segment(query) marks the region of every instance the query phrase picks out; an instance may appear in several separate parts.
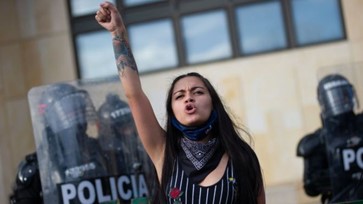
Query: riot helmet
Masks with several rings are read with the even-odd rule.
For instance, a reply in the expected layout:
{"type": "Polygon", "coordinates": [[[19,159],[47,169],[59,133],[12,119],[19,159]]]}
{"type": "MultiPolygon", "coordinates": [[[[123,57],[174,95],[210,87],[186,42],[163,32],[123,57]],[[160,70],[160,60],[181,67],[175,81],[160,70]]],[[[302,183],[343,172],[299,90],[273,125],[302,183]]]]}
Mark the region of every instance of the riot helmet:
{"type": "Polygon", "coordinates": [[[18,166],[16,179],[14,185],[12,194],[10,196],[10,204],[16,204],[39,203],[43,203],[43,196],[41,183],[39,170],[37,156],[35,152],[30,154],[26,155],[25,159],[21,161],[18,166]]]}
{"type": "Polygon", "coordinates": [[[109,93],[106,97],[105,101],[100,107],[97,113],[99,118],[100,126],[100,132],[107,132],[107,135],[112,135],[116,133],[116,135],[121,134],[127,134],[128,130],[134,129],[133,120],[130,109],[127,103],[121,100],[117,94],[109,93]],[[109,131],[114,131],[110,133],[109,131]]]}
{"type": "Polygon", "coordinates": [[[79,90],[74,86],[69,84],[63,83],[57,83],[59,84],[50,85],[43,91],[38,108],[39,108],[39,112],[43,117],[45,126],[50,128],[54,133],[58,133],[64,130],[74,126],[81,125],[86,125],[88,121],[96,118],[96,112],[92,102],[88,93],[84,90],[79,90]]]}
{"type": "Polygon", "coordinates": [[[339,74],[331,74],[326,76],[319,81],[317,92],[319,104],[321,108],[321,115],[323,119],[340,115],[341,114],[349,112],[353,112],[356,105],[356,97],[354,88],[350,82],[343,76],[339,74]]]}

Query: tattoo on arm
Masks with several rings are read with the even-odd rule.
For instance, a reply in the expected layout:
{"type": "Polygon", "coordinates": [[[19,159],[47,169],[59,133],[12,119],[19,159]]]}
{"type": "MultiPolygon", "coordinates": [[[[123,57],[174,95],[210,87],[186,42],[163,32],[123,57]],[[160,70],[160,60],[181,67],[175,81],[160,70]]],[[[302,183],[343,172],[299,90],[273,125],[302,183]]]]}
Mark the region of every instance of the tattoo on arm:
{"type": "Polygon", "coordinates": [[[113,45],[115,56],[117,66],[119,74],[122,76],[123,72],[124,71],[126,67],[128,67],[137,72],[138,72],[137,66],[132,53],[131,49],[127,40],[119,36],[117,36],[113,38],[113,45]]]}

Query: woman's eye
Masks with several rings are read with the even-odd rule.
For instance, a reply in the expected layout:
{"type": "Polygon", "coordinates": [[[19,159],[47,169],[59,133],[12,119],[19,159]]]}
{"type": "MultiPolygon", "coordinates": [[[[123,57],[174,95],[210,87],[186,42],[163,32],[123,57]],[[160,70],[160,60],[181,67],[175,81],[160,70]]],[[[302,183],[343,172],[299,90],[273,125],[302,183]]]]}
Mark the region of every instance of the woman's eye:
{"type": "Polygon", "coordinates": [[[200,95],[204,93],[201,91],[197,91],[193,93],[199,95],[200,95]]]}
{"type": "Polygon", "coordinates": [[[182,95],[179,95],[175,97],[176,100],[182,98],[182,95]]]}

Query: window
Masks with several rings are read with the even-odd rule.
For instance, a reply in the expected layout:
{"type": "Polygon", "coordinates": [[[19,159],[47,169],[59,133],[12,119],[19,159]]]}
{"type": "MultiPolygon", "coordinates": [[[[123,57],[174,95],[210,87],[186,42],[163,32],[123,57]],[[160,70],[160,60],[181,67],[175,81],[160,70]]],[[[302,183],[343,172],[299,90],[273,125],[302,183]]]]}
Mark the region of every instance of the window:
{"type": "MultiPolygon", "coordinates": [[[[197,64],[241,57],[281,50],[291,49],[318,44],[344,40],[346,37],[341,5],[341,0],[232,0],[225,1],[215,0],[113,0],[121,12],[127,27],[131,46],[141,74],[150,72],[170,69],[197,64]]],[[[116,76],[111,37],[93,18],[101,0],[68,0],[69,9],[71,15],[70,20],[79,78],[88,78],[116,76]]]]}
{"type": "Polygon", "coordinates": [[[240,50],[241,54],[251,54],[273,50],[275,50],[287,47],[287,39],[285,33],[285,28],[283,20],[280,2],[275,1],[266,3],[253,4],[246,6],[241,6],[236,9],[237,23],[238,30],[240,41],[240,50]]]}
{"type": "Polygon", "coordinates": [[[87,33],[77,36],[76,41],[76,45],[78,49],[78,58],[79,66],[80,78],[85,79],[89,79],[101,77],[107,77],[115,75],[117,69],[113,51],[111,35],[105,31],[99,31],[97,32],[87,33]]]}
{"type": "Polygon", "coordinates": [[[197,14],[186,16],[181,19],[182,25],[183,34],[183,38],[185,42],[186,50],[186,60],[188,64],[190,64],[207,61],[226,58],[232,56],[232,52],[230,44],[229,34],[227,26],[227,22],[226,15],[224,11],[214,11],[212,12],[197,14]]]}
{"type": "Polygon", "coordinates": [[[151,71],[154,70],[177,66],[178,62],[176,49],[175,45],[174,32],[171,20],[159,20],[159,21],[140,24],[134,25],[129,26],[128,30],[130,38],[130,44],[132,48],[134,56],[138,66],[138,70],[141,72],[151,71]]]}
{"type": "Polygon", "coordinates": [[[163,0],[123,0],[125,6],[135,6],[149,3],[158,2],[163,0]]]}
{"type": "MultiPolygon", "coordinates": [[[[71,7],[70,5],[71,10],[71,14],[75,17],[89,14],[94,13],[98,10],[100,3],[104,2],[104,0],[70,0],[71,7]]],[[[108,0],[109,2],[114,3],[115,3],[115,0],[108,0]]]]}
{"type": "Polygon", "coordinates": [[[297,44],[302,45],[334,40],[341,39],[344,37],[342,21],[338,0],[292,0],[292,9],[293,19],[296,31],[297,44]]]}

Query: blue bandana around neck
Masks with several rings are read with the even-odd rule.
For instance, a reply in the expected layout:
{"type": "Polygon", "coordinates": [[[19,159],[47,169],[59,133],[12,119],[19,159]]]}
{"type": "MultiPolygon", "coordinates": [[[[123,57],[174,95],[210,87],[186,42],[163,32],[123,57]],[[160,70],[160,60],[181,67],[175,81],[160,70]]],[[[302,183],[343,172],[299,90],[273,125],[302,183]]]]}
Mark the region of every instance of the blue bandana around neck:
{"type": "Polygon", "coordinates": [[[173,126],[179,130],[189,139],[193,141],[199,141],[205,138],[210,130],[211,130],[214,123],[217,118],[217,114],[216,111],[213,110],[208,120],[204,125],[196,127],[188,127],[183,125],[174,117],[173,116],[171,121],[173,126]]]}

